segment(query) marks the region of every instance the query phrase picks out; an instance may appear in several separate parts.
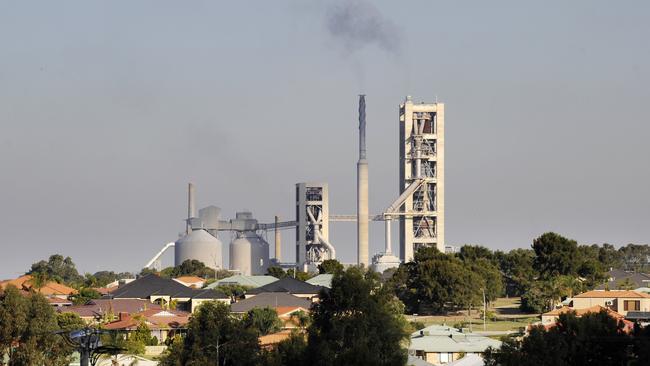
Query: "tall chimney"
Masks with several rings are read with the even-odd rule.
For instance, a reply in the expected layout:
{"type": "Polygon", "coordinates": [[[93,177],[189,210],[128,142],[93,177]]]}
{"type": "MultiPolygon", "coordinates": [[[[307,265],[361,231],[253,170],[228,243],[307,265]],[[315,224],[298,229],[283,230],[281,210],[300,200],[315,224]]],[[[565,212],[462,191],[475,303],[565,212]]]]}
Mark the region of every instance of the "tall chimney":
{"type": "Polygon", "coordinates": [[[192,230],[191,221],[192,218],[196,217],[195,202],[195,191],[193,183],[189,183],[188,186],[188,215],[186,227],[186,232],[187,234],[191,233],[192,230]]]}
{"type": "Polygon", "coordinates": [[[274,257],[275,257],[277,263],[279,264],[281,260],[281,235],[278,227],[279,221],[279,216],[275,215],[275,253],[274,257]]]}
{"type": "Polygon", "coordinates": [[[365,101],[365,95],[359,95],[359,158],[357,166],[357,228],[358,264],[363,265],[367,267],[369,265],[368,246],[368,164],[366,158],[366,124],[365,101]]]}

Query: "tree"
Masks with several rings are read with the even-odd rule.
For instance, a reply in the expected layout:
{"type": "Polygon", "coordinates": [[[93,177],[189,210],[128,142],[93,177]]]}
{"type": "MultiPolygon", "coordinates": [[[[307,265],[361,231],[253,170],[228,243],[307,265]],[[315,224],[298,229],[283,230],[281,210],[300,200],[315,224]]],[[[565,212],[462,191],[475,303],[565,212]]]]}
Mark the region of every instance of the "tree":
{"type": "Polygon", "coordinates": [[[499,251],[495,252],[495,256],[500,270],[505,279],[506,291],[507,295],[512,296],[521,296],[525,290],[534,280],[536,276],[536,272],[533,268],[533,263],[535,256],[534,251],[530,249],[514,249],[506,253],[499,251]]]}
{"type": "MultiPolygon", "coordinates": [[[[54,332],[61,330],[56,315],[52,307],[43,296],[37,293],[32,293],[25,295],[12,286],[8,286],[0,298],[0,355],[6,355],[10,365],[40,365],[51,366],[66,365],[71,362],[72,349],[64,343],[63,339],[54,332]]],[[[69,326],[73,323],[67,323],[70,318],[61,318],[62,325],[69,326]]]]}
{"type": "Polygon", "coordinates": [[[489,349],[485,354],[485,365],[492,366],[529,365],[533,366],[552,365],[564,366],[573,365],[624,365],[637,357],[629,351],[634,339],[622,331],[623,324],[603,310],[598,313],[588,313],[579,318],[573,313],[560,314],[557,325],[547,330],[542,326],[533,327],[528,336],[521,340],[511,339],[504,341],[500,350],[489,349]]]}
{"type": "Polygon", "coordinates": [[[196,276],[204,278],[215,277],[215,271],[211,268],[207,267],[204,263],[198,260],[193,259],[189,259],[182,262],[181,265],[174,267],[170,274],[171,277],[177,277],[181,276],[190,275],[196,276]]]}
{"type": "Polygon", "coordinates": [[[344,270],[343,266],[338,260],[334,259],[329,259],[322,262],[322,263],[318,265],[318,269],[320,274],[333,274],[338,273],[344,270]]]}
{"type": "Polygon", "coordinates": [[[161,365],[165,366],[174,365],[232,365],[237,366],[258,365],[261,360],[259,343],[255,332],[243,326],[243,322],[231,315],[229,306],[219,302],[206,302],[199,307],[190,320],[185,338],[177,345],[175,341],[161,361],[161,365]]]}
{"type": "Polygon", "coordinates": [[[281,279],[287,277],[287,274],[281,267],[277,266],[269,266],[267,270],[267,275],[275,277],[279,279],[281,279]]]}
{"type": "Polygon", "coordinates": [[[548,232],[535,239],[532,246],[535,253],[535,257],[533,265],[542,278],[548,278],[559,275],[576,275],[578,264],[578,247],[576,242],[552,232],[548,232]]]}
{"type": "Polygon", "coordinates": [[[405,331],[406,323],[402,314],[403,306],[388,289],[381,286],[378,274],[371,271],[367,272],[357,267],[352,267],[343,272],[335,274],[332,280],[332,288],[328,291],[321,291],[321,301],[315,304],[312,312],[313,322],[308,329],[307,364],[316,365],[405,365],[407,356],[406,351],[401,344],[409,338],[405,331]]]}
{"type": "Polygon", "coordinates": [[[264,308],[256,308],[249,310],[242,320],[245,327],[253,330],[260,335],[265,335],[278,332],[282,328],[283,324],[274,308],[266,307],[264,308]]]}
{"type": "Polygon", "coordinates": [[[99,271],[93,274],[85,274],[85,280],[84,285],[87,287],[93,287],[95,288],[100,287],[104,287],[110,283],[123,279],[128,278],[132,278],[134,275],[128,272],[117,273],[113,271],[99,271]]]}
{"type": "Polygon", "coordinates": [[[268,353],[265,362],[265,366],[302,366],[307,364],[307,356],[306,352],[307,348],[307,343],[305,339],[305,335],[299,332],[293,331],[289,338],[280,342],[275,349],[268,353]]]}
{"type": "Polygon", "coordinates": [[[26,273],[28,274],[35,275],[39,273],[45,273],[49,279],[58,282],[67,284],[72,286],[79,285],[84,281],[84,277],[79,274],[74,263],[70,257],[64,257],[58,253],[50,256],[47,261],[42,260],[31,265],[31,270],[26,273]]]}
{"type": "Polygon", "coordinates": [[[301,281],[306,281],[311,278],[313,277],[313,275],[307,272],[299,271],[300,270],[297,271],[293,268],[291,268],[286,271],[286,276],[289,277],[293,277],[301,281]]]}
{"type": "Polygon", "coordinates": [[[460,248],[458,255],[461,260],[466,261],[473,261],[479,259],[486,259],[490,261],[494,261],[495,259],[494,255],[491,250],[485,247],[478,245],[465,245],[460,248]]]}
{"type": "Polygon", "coordinates": [[[86,304],[89,300],[101,298],[102,295],[96,290],[91,288],[82,287],[79,291],[77,295],[74,296],[73,303],[76,305],[81,305],[86,304]]]}
{"type": "Polygon", "coordinates": [[[646,245],[629,244],[619,249],[620,259],[625,270],[632,271],[644,271],[648,269],[649,260],[650,256],[650,246],[646,245]]]}

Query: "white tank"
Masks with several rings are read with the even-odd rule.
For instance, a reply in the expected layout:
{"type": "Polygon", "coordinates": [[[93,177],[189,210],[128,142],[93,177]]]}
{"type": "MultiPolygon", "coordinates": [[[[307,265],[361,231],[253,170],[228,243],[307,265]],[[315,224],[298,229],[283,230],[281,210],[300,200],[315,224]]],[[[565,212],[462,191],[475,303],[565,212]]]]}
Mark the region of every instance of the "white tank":
{"type": "Polygon", "coordinates": [[[244,275],[265,275],[269,265],[269,244],[263,238],[251,231],[241,233],[237,233],[237,238],[230,243],[230,269],[239,271],[244,275]]]}
{"type": "Polygon", "coordinates": [[[223,246],[222,242],[215,237],[204,230],[194,230],[180,239],[175,244],[175,266],[182,264],[186,260],[198,260],[202,262],[208,267],[215,269],[223,268],[222,254],[223,246]]]}

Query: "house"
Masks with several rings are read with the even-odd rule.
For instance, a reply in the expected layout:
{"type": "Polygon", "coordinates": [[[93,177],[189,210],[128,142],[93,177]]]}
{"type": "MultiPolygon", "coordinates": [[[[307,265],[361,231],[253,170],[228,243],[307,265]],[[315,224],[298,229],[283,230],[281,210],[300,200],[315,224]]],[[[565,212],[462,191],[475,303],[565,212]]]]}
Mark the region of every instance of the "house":
{"type": "Polygon", "coordinates": [[[595,290],[583,293],[573,297],[571,307],[574,309],[584,309],[599,305],[603,307],[609,308],[625,316],[628,311],[650,311],[650,295],[628,290],[613,290],[605,291],[595,290]]]}
{"type": "Polygon", "coordinates": [[[247,312],[255,308],[263,308],[267,307],[274,308],[300,308],[309,310],[312,304],[310,300],[304,298],[281,292],[276,292],[274,293],[262,293],[237,302],[231,305],[231,312],[242,314],[247,312]]]}
{"type": "Polygon", "coordinates": [[[83,305],[77,305],[57,309],[61,313],[75,313],[84,321],[89,324],[108,322],[115,320],[120,313],[133,314],[148,310],[163,310],[162,306],[152,303],[148,300],[136,299],[112,299],[106,298],[104,299],[94,299],[89,301],[83,305]]]}
{"type": "Polygon", "coordinates": [[[318,299],[320,291],[327,288],[314,285],[289,277],[284,278],[266,285],[246,292],[245,298],[249,298],[262,293],[287,293],[299,297],[314,301],[318,299]]]}
{"type": "Polygon", "coordinates": [[[541,324],[547,328],[547,329],[556,325],[559,317],[562,314],[574,311],[578,318],[589,313],[597,313],[602,311],[606,311],[610,317],[618,320],[624,324],[624,331],[628,332],[632,331],[634,326],[633,322],[626,320],[623,315],[609,308],[604,307],[600,305],[595,305],[590,308],[576,309],[565,306],[561,308],[552,310],[552,311],[542,314],[541,319],[541,324]]]}
{"type": "Polygon", "coordinates": [[[203,288],[205,281],[206,280],[197,276],[182,276],[180,277],[174,278],[173,280],[182,284],[188,287],[199,289],[203,288]]]}
{"type": "Polygon", "coordinates": [[[501,342],[490,338],[471,333],[462,332],[455,328],[442,325],[433,325],[411,334],[411,343],[408,349],[411,356],[418,357],[434,365],[443,365],[457,360],[467,355],[480,354],[484,353],[488,347],[501,348],[501,342]]]}
{"type": "Polygon", "coordinates": [[[263,275],[235,275],[217,281],[207,286],[209,288],[214,288],[219,286],[230,285],[235,285],[252,288],[256,288],[264,286],[277,281],[279,279],[273,276],[263,275]]]}
{"type": "Polygon", "coordinates": [[[600,286],[596,287],[596,290],[638,290],[650,287],[650,275],[643,273],[625,271],[618,269],[612,269],[607,273],[608,277],[608,281],[600,286]]]}
{"type": "Polygon", "coordinates": [[[292,330],[285,329],[278,332],[262,336],[258,338],[261,348],[268,350],[272,349],[274,347],[279,343],[289,338],[292,334],[292,330]]]}
{"type": "Polygon", "coordinates": [[[0,289],[4,290],[8,286],[14,286],[20,290],[28,292],[34,291],[41,294],[47,298],[49,303],[54,306],[66,306],[73,305],[69,298],[79,293],[76,289],[75,289],[53,281],[49,281],[41,285],[40,287],[34,284],[34,281],[31,275],[24,275],[11,280],[0,281],[0,289]]]}
{"type": "Polygon", "coordinates": [[[149,309],[133,314],[123,313],[119,313],[117,320],[103,325],[103,328],[109,330],[118,330],[128,332],[136,331],[139,325],[143,323],[147,325],[151,332],[151,336],[156,337],[160,343],[186,329],[190,318],[190,313],[188,312],[173,310],[149,309]]]}
{"type": "Polygon", "coordinates": [[[306,282],[313,285],[320,286],[328,288],[331,288],[331,285],[332,279],[334,275],[332,274],[319,274],[314,277],[307,280],[306,282]]]}
{"type": "Polygon", "coordinates": [[[193,312],[197,306],[206,301],[218,301],[230,304],[230,298],[221,292],[211,289],[205,289],[201,290],[191,288],[171,279],[160,277],[154,274],[149,274],[118,288],[109,294],[110,298],[117,299],[146,299],[153,303],[157,303],[164,307],[168,307],[171,302],[175,303],[177,309],[193,312]]]}

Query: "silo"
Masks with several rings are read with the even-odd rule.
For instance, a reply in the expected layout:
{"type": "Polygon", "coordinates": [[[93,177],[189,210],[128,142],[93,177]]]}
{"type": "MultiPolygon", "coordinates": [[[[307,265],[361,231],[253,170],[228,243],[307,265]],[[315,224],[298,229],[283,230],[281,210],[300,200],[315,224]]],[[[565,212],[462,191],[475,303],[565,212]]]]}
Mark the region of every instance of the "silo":
{"type": "Polygon", "coordinates": [[[237,233],[237,237],[230,243],[230,269],[239,271],[244,275],[265,275],[269,264],[269,244],[262,238],[253,231],[245,231],[237,233]]]}
{"type": "Polygon", "coordinates": [[[175,243],[175,266],[182,264],[185,260],[192,259],[201,261],[208,267],[215,269],[223,268],[222,259],[222,242],[215,237],[204,230],[194,230],[184,236],[175,243]]]}

